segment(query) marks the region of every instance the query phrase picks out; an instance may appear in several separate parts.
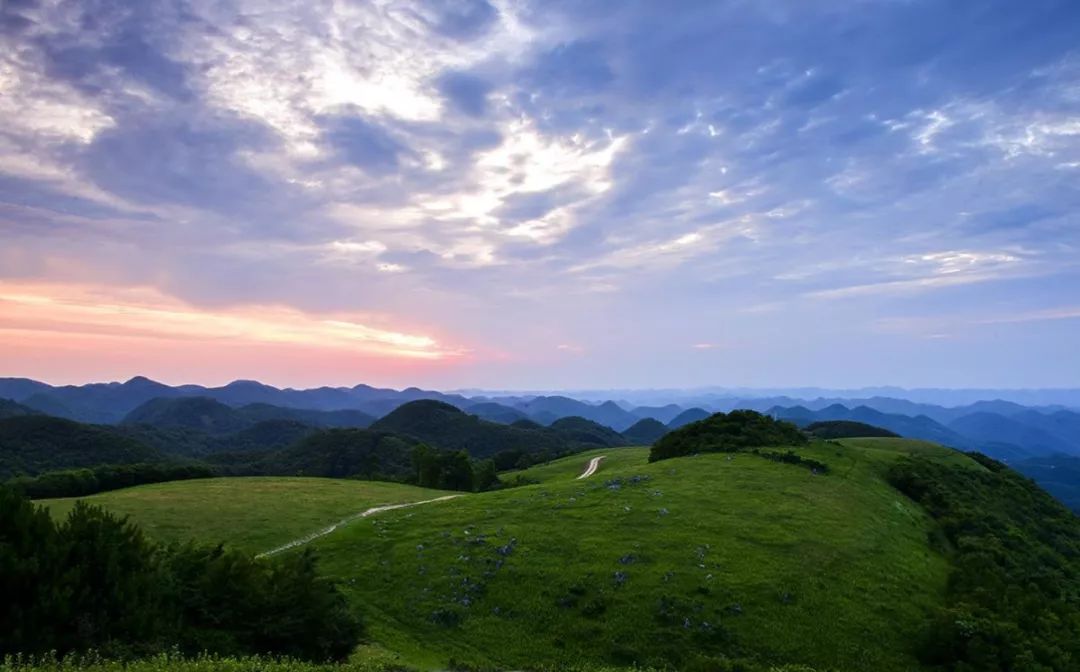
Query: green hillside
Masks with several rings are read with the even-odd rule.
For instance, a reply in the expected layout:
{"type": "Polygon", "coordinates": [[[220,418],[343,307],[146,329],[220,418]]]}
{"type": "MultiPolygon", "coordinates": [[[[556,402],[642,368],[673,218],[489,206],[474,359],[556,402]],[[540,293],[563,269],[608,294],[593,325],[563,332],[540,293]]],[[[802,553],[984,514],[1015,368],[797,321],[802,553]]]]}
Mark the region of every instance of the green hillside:
{"type": "Polygon", "coordinates": [[[628,441],[619,433],[608,427],[582,417],[574,416],[569,416],[557,420],[550,425],[549,429],[565,436],[568,440],[576,443],[588,445],[611,446],[627,445],[628,441]]]}
{"type": "MultiPolygon", "coordinates": [[[[432,499],[449,493],[393,483],[320,478],[251,477],[247,478],[220,478],[146,485],[89,496],[81,499],[118,514],[128,515],[153,538],[164,542],[192,540],[209,543],[223,542],[248,551],[263,552],[375,506],[432,499]]],[[[58,520],[66,516],[78,498],[41,501],[58,520]]]]}
{"type": "Polygon", "coordinates": [[[659,439],[669,431],[667,426],[653,418],[644,418],[622,432],[623,436],[630,442],[634,444],[645,445],[650,445],[659,439]]]}
{"type": "Polygon", "coordinates": [[[832,421],[820,421],[811,423],[802,429],[822,439],[833,439],[867,437],[889,437],[896,438],[900,436],[892,431],[857,421],[839,420],[832,421]]]}
{"type": "Polygon", "coordinates": [[[138,441],[120,434],[111,427],[88,425],[44,415],[21,415],[0,420],[0,482],[19,474],[31,476],[55,470],[90,467],[105,464],[130,464],[161,461],[164,457],[156,450],[138,441]]]}
{"type": "Polygon", "coordinates": [[[219,401],[206,397],[193,396],[175,398],[167,397],[152,399],[137,407],[125,416],[122,424],[137,425],[147,425],[168,429],[195,429],[212,435],[232,433],[247,427],[250,423],[235,410],[219,401]]]}
{"type": "Polygon", "coordinates": [[[29,415],[35,415],[39,413],[35,410],[11,400],[10,399],[0,398],[0,419],[4,419],[14,417],[21,417],[29,415]]]}
{"type": "Polygon", "coordinates": [[[330,429],[313,434],[286,448],[269,454],[256,462],[255,467],[260,473],[271,475],[319,476],[336,478],[355,477],[399,480],[412,475],[412,450],[418,444],[413,440],[380,432],[361,429],[330,429]]]}
{"type": "Polygon", "coordinates": [[[622,447],[618,448],[599,448],[524,469],[505,472],[499,475],[506,482],[511,483],[519,478],[527,482],[544,483],[575,480],[584,472],[592,458],[603,456],[594,478],[603,478],[608,473],[617,468],[646,465],[648,458],[648,449],[637,447],[622,447]]]}
{"type": "Polygon", "coordinates": [[[326,571],[347,583],[346,591],[362,609],[371,634],[384,646],[423,663],[444,664],[451,658],[474,665],[519,666],[541,660],[559,663],[674,665],[680,669],[706,668],[722,656],[805,663],[821,668],[899,670],[915,668],[911,646],[930,610],[940,604],[948,569],[946,560],[926,547],[931,524],[920,509],[884,482],[882,455],[825,445],[805,450],[832,465],[835,473],[825,476],[751,455],[709,455],[644,465],[644,451],[635,451],[639,464],[603,469],[588,481],[562,480],[459,500],[412,514],[391,512],[371,522],[349,527],[316,543],[326,571]]]}
{"type": "MultiPolygon", "coordinates": [[[[705,454],[651,462],[646,448],[601,448],[501,476],[509,483],[517,476],[540,483],[355,517],[375,504],[425,502],[448,493],[392,484],[316,479],[213,479],[134,488],[88,498],[114,511],[129,514],[156,539],[225,540],[244,549],[266,550],[348,518],[350,522],[310,543],[320,557],[320,572],[337,581],[366,626],[368,654],[427,669],[534,669],[538,666],[637,666],[687,670],[766,670],[783,665],[806,665],[815,670],[918,670],[931,655],[947,669],[957,660],[1009,663],[1008,670],[1024,659],[1059,662],[1074,654],[1065,641],[1078,613],[1068,598],[1080,583],[1077,521],[1046,495],[1006,468],[931,443],[894,438],[860,438],[798,445],[797,456],[829,467],[819,472],[765,457],[788,449],[777,445],[762,451],[705,454]],[[971,592],[983,580],[1000,587],[991,597],[971,592]],[[578,479],[592,459],[603,457],[592,477],[578,479]],[[1015,547],[998,535],[1005,531],[1019,540],[1015,547]],[[997,547],[999,556],[978,555],[997,547]],[[994,525],[977,524],[984,514],[994,525]]],[[[48,503],[56,516],[72,505],[61,500],[48,503]]]]}
{"type": "Polygon", "coordinates": [[[490,457],[500,452],[518,451],[522,453],[562,453],[571,450],[571,440],[548,429],[523,429],[480,419],[446,403],[432,400],[419,400],[402,405],[370,426],[372,430],[409,436],[438,448],[450,450],[466,450],[471,456],[481,458],[490,457]]]}

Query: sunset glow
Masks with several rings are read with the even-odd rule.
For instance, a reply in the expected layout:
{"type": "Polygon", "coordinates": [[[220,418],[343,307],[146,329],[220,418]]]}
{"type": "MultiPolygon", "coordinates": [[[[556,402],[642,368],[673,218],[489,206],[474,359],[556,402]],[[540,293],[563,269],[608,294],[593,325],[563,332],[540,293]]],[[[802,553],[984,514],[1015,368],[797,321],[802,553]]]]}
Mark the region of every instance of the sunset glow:
{"type": "Polygon", "coordinates": [[[0,3],[0,364],[10,376],[111,380],[157,371],[178,382],[264,377],[274,367],[279,384],[359,383],[532,389],[729,385],[1070,386],[1080,375],[1080,319],[1032,320],[1035,315],[1073,315],[1080,290],[1080,22],[1075,1],[863,2],[774,0],[703,3],[555,3],[509,0],[280,3],[262,0],[168,3],[23,1],[0,3]]]}
{"type": "Polygon", "coordinates": [[[445,347],[430,336],[402,332],[372,325],[386,320],[376,316],[339,313],[315,315],[281,305],[248,306],[214,309],[193,307],[150,288],[121,288],[0,282],[0,338],[6,346],[0,361],[8,370],[17,370],[31,360],[47,361],[64,351],[92,353],[95,361],[123,360],[141,364],[141,370],[161,369],[165,352],[188,351],[180,370],[193,364],[189,359],[203,362],[201,375],[241,377],[242,368],[226,364],[240,353],[274,353],[276,360],[308,361],[314,370],[334,361],[322,374],[337,378],[333,371],[369,370],[374,362],[377,370],[414,369],[425,361],[435,365],[462,357],[465,351],[445,347]]]}

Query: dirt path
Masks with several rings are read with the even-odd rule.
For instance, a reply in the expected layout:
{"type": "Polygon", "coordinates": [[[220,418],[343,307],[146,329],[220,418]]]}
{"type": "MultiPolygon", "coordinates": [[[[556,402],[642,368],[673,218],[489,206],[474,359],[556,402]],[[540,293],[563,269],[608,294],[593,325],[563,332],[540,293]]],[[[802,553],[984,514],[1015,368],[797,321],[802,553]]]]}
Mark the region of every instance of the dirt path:
{"type": "Polygon", "coordinates": [[[309,543],[316,539],[329,534],[341,527],[355,520],[365,518],[378,513],[386,511],[411,507],[451,499],[462,496],[455,494],[416,502],[377,506],[343,519],[325,528],[262,553],[256,555],[257,558],[266,557],[309,543]]]}
{"type": "Polygon", "coordinates": [[[578,480],[587,478],[593,475],[598,469],[600,461],[607,456],[599,456],[591,459],[587,467],[583,473],[577,477],[578,480]]]}

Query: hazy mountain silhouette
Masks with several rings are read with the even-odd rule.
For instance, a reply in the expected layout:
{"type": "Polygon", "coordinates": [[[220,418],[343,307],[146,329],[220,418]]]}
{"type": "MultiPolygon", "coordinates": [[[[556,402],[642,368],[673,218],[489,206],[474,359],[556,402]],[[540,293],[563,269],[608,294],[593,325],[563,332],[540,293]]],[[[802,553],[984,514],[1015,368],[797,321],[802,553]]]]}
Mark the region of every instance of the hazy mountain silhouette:
{"type": "Polygon", "coordinates": [[[680,413],[667,424],[668,429],[672,430],[680,428],[686,425],[709,417],[712,414],[702,408],[692,408],[680,413]]]}
{"type": "Polygon", "coordinates": [[[622,433],[628,442],[635,445],[650,445],[667,433],[668,427],[659,420],[651,417],[646,417],[636,423],[622,433]]]}

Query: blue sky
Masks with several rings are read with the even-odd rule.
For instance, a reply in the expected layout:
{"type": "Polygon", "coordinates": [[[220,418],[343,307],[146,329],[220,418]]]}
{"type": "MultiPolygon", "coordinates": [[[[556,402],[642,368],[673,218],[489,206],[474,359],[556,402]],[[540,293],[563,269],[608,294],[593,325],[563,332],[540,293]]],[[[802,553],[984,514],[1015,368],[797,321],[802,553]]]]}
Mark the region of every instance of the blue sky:
{"type": "Polygon", "coordinates": [[[366,382],[511,388],[816,385],[1076,386],[1080,374],[1080,4],[1062,0],[743,0],[727,2],[533,2],[466,0],[363,2],[8,0],[0,11],[0,275],[0,373],[66,381],[121,378],[140,373],[173,381],[216,382],[241,377],[298,385],[366,382]]]}

